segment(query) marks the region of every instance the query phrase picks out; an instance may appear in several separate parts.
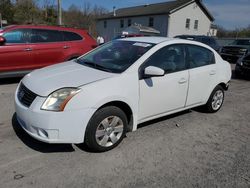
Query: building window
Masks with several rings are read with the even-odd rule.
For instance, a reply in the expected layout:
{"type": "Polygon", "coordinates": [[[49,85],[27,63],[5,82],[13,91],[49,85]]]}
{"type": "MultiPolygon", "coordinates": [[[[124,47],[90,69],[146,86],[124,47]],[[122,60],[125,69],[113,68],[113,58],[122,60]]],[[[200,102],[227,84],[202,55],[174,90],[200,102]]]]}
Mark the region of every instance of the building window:
{"type": "Polygon", "coordinates": [[[155,18],[151,17],[149,19],[149,27],[153,27],[154,25],[154,19],[155,18]]]}
{"type": "Polygon", "coordinates": [[[190,29],[190,19],[188,18],[186,19],[186,23],[185,27],[186,29],[190,29]]]}
{"type": "Polygon", "coordinates": [[[198,20],[195,20],[194,25],[194,29],[197,30],[198,30],[198,20]]]}
{"type": "Polygon", "coordinates": [[[128,19],[128,27],[131,26],[131,19],[128,19]]]}
{"type": "Polygon", "coordinates": [[[120,20],[120,27],[123,28],[124,26],[124,20],[120,20]]]}
{"type": "Polygon", "coordinates": [[[104,28],[107,28],[107,21],[105,19],[104,24],[104,28]]]}

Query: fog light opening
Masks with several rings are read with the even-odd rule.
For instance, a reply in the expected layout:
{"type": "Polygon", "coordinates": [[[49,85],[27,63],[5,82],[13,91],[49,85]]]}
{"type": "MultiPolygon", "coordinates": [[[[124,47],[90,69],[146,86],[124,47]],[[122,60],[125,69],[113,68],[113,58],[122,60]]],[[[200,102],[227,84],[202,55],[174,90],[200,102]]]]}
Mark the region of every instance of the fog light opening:
{"type": "Polygon", "coordinates": [[[45,138],[48,138],[48,134],[45,130],[41,129],[38,129],[38,135],[45,138]]]}

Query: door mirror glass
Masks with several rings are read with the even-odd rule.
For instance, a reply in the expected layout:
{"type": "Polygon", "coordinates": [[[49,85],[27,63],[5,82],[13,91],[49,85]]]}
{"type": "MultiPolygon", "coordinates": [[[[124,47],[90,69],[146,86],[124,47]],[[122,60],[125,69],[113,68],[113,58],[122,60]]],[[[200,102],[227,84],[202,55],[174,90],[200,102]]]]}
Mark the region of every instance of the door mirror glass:
{"type": "Polygon", "coordinates": [[[166,73],[165,72],[163,69],[153,66],[149,66],[147,67],[146,67],[144,71],[144,75],[147,77],[157,77],[162,76],[166,73]]]}
{"type": "Polygon", "coordinates": [[[6,41],[6,39],[2,36],[0,36],[0,45],[4,45],[6,41]]]}

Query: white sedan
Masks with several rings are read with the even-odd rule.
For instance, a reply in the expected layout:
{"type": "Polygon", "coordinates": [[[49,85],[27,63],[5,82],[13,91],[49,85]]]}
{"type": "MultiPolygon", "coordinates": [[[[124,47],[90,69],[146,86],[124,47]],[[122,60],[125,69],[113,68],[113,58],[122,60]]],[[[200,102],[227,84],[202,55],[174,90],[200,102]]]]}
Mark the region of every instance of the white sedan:
{"type": "Polygon", "coordinates": [[[27,133],[36,139],[49,143],[84,143],[94,151],[107,151],[118,145],[122,140],[127,131],[135,131],[138,124],[150,120],[202,105],[209,112],[217,112],[221,107],[224,100],[224,91],[228,89],[228,84],[231,77],[231,69],[229,63],[223,60],[218,53],[208,46],[198,42],[160,37],[139,37],[115,40],[99,47],[75,60],[55,65],[34,71],[23,78],[16,91],[15,98],[16,115],[19,123],[27,133]]]}

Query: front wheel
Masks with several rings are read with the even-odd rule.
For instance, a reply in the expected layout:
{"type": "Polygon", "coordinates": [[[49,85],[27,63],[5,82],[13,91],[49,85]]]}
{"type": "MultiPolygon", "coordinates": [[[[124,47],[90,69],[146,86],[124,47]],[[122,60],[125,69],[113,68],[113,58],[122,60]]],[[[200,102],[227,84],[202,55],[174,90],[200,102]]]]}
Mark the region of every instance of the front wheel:
{"type": "Polygon", "coordinates": [[[204,106],[207,112],[212,113],[217,112],[221,107],[224,101],[224,90],[219,84],[218,87],[217,85],[211,94],[208,101],[205,106],[204,106]]]}
{"type": "Polygon", "coordinates": [[[113,106],[110,106],[102,108],[95,113],[88,124],[85,134],[85,143],[90,149],[94,151],[101,152],[107,151],[114,148],[115,147],[121,142],[124,137],[126,132],[127,122],[127,118],[125,114],[120,108],[113,106]]]}

